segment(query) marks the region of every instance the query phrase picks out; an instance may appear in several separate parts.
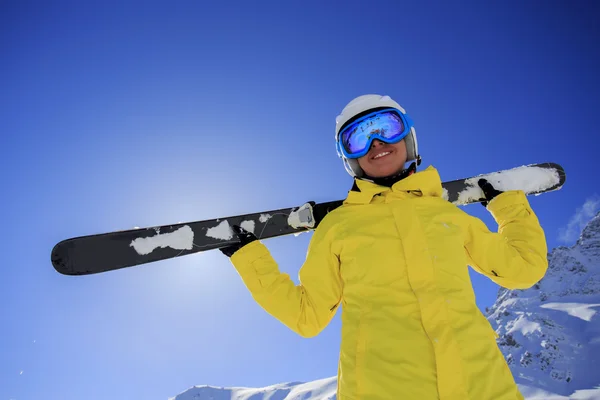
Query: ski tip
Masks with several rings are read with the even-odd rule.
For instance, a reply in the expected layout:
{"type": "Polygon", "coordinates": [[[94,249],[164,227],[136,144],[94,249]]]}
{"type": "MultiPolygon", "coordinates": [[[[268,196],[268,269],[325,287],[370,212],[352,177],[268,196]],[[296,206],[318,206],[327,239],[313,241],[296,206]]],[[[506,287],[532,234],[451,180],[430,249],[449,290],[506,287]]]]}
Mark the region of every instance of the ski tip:
{"type": "Polygon", "coordinates": [[[53,248],[51,252],[51,261],[52,265],[56,271],[62,274],[69,275],[67,265],[68,265],[68,261],[63,255],[61,250],[61,246],[62,242],[57,244],[53,248]]]}
{"type": "Polygon", "coordinates": [[[54,246],[51,252],[51,261],[52,265],[56,271],[62,274],[71,276],[80,274],[75,273],[71,265],[72,264],[69,255],[69,249],[68,240],[60,242],[54,246]]]}
{"type": "Polygon", "coordinates": [[[559,178],[559,182],[553,187],[547,190],[550,191],[557,190],[561,189],[564,185],[566,181],[566,173],[564,169],[560,164],[552,162],[549,162],[545,164],[545,168],[550,168],[554,169],[557,173],[559,178]]]}
{"type": "Polygon", "coordinates": [[[543,163],[539,163],[523,166],[527,168],[534,167],[541,168],[547,170],[551,170],[555,172],[557,177],[558,177],[558,181],[553,185],[540,190],[536,190],[527,194],[532,195],[538,195],[544,193],[560,190],[564,185],[566,181],[566,173],[564,169],[560,164],[553,162],[547,162],[543,163]]]}

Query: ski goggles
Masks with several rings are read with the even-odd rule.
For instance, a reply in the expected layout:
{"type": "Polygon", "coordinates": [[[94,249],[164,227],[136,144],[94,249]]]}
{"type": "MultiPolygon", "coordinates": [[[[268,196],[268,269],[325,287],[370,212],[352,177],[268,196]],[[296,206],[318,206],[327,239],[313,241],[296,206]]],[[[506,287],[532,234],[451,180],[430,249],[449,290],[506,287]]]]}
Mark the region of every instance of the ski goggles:
{"type": "Polygon", "coordinates": [[[411,119],[406,115],[393,108],[388,108],[375,111],[365,115],[353,121],[342,129],[339,134],[337,144],[339,152],[349,159],[359,158],[367,154],[374,139],[391,144],[399,142],[409,134],[413,124],[411,119]]]}

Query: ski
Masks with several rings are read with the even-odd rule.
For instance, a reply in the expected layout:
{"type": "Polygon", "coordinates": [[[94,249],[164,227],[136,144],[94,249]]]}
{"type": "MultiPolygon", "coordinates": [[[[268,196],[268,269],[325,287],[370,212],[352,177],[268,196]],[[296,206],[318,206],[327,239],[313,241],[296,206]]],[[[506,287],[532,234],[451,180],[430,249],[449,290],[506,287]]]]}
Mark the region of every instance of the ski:
{"type": "MultiPolygon", "coordinates": [[[[281,236],[305,232],[316,228],[325,215],[341,205],[344,200],[337,200],[323,203],[308,202],[300,206],[194,222],[120,231],[76,237],[64,240],[55,245],[51,253],[51,262],[57,272],[67,275],[86,275],[100,273],[168,259],[227,246],[238,241],[230,228],[234,224],[254,233],[260,240],[281,236]]],[[[566,178],[565,170],[557,163],[542,163],[522,166],[506,170],[443,182],[443,195],[445,199],[459,206],[480,202],[485,198],[477,183],[480,178],[485,178],[500,191],[522,190],[528,195],[536,195],[560,189],[564,185],[566,178]]]]}

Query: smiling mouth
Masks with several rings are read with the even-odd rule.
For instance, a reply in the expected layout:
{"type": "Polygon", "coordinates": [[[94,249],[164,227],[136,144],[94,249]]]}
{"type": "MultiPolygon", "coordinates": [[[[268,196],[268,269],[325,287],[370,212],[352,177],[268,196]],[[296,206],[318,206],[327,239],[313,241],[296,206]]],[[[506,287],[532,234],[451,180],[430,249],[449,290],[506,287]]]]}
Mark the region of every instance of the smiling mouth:
{"type": "Polygon", "coordinates": [[[385,157],[391,154],[391,151],[382,151],[384,152],[380,152],[373,157],[372,156],[372,160],[377,160],[385,157]]]}

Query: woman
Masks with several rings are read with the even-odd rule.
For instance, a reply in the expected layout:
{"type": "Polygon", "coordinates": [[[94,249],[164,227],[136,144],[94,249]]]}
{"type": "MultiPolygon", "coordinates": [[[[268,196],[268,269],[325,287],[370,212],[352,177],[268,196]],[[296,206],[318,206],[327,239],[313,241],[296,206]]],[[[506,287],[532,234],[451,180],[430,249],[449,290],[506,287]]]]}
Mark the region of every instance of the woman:
{"type": "Polygon", "coordinates": [[[299,286],[281,272],[267,249],[253,234],[234,226],[241,243],[221,250],[229,257],[255,300],[269,313],[303,337],[314,337],[332,320],[340,304],[342,308],[342,332],[338,374],[338,400],[369,399],[514,400],[523,398],[495,341],[497,335],[477,307],[467,265],[508,290],[530,288],[543,277],[547,268],[547,248],[544,233],[523,191],[498,192],[485,180],[479,181],[486,196],[484,204],[498,223],[498,232],[491,232],[481,220],[471,216],[443,198],[440,176],[433,166],[417,173],[420,161],[414,127],[402,107],[388,96],[364,95],[350,101],[336,121],[336,146],[347,170],[354,178],[354,184],[342,206],[329,213],[317,227],[310,242],[306,259],[299,272],[299,286]]]}

